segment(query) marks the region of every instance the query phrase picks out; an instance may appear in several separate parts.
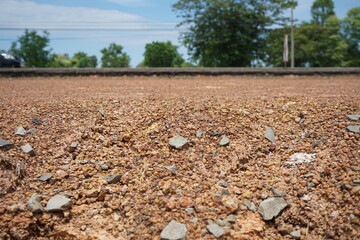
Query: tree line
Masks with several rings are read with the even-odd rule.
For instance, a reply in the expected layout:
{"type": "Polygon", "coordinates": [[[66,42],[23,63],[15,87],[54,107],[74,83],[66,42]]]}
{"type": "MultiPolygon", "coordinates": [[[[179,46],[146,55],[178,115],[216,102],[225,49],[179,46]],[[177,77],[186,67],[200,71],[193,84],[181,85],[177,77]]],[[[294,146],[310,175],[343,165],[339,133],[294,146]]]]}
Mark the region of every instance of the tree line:
{"type": "MultiPolygon", "coordinates": [[[[153,42],[145,45],[144,60],[136,67],[255,67],[259,66],[276,67],[283,67],[283,57],[284,35],[290,35],[290,18],[285,16],[285,11],[297,7],[297,1],[289,0],[179,0],[172,7],[177,16],[183,19],[178,26],[185,26],[187,30],[181,33],[180,39],[182,44],[186,47],[191,58],[191,63],[185,61],[178,51],[178,47],[169,42],[153,42]]],[[[344,19],[338,19],[334,10],[334,4],[332,0],[315,0],[311,8],[312,19],[308,22],[303,22],[295,26],[294,34],[295,42],[295,66],[300,67],[360,67],[360,7],[350,9],[344,19]]],[[[98,61],[96,56],[89,56],[83,52],[76,53],[71,57],[67,54],[53,54],[49,48],[49,33],[45,31],[41,36],[35,31],[26,30],[22,36],[14,42],[9,50],[23,58],[26,62],[28,67],[98,67],[98,61]]],[[[130,57],[124,50],[122,46],[112,42],[108,47],[101,50],[101,67],[130,67],[130,57]]]]}

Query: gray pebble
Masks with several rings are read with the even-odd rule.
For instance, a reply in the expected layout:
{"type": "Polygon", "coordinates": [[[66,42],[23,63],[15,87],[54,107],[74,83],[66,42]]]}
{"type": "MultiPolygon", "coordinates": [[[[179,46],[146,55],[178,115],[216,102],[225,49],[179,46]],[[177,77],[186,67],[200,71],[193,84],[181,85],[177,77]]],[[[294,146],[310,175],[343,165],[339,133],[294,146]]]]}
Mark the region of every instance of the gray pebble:
{"type": "Polygon", "coordinates": [[[101,164],[100,166],[102,170],[108,170],[109,169],[108,165],[104,164],[101,164]]]}
{"type": "Polygon", "coordinates": [[[285,192],[272,188],[270,188],[270,189],[276,198],[277,197],[283,197],[287,194],[285,192]]]}
{"type": "Polygon", "coordinates": [[[52,174],[45,174],[41,175],[38,179],[41,181],[45,182],[51,179],[53,176],[52,174]]]}
{"type": "Polygon", "coordinates": [[[275,136],[275,134],[272,128],[270,127],[266,127],[266,130],[264,136],[266,139],[274,143],[276,141],[275,136]]]}
{"type": "Polygon", "coordinates": [[[45,210],[48,212],[59,211],[63,211],[68,209],[71,207],[72,203],[71,199],[68,198],[62,195],[56,195],[48,200],[45,210]]]}
{"type": "Polygon", "coordinates": [[[230,143],[230,139],[227,137],[223,137],[220,142],[219,144],[222,146],[226,146],[230,143]]]}
{"type": "Polygon", "coordinates": [[[274,197],[265,200],[260,203],[258,211],[265,221],[271,220],[275,217],[279,215],[282,210],[286,208],[289,204],[281,197],[274,197]]]}
{"type": "Polygon", "coordinates": [[[236,215],[231,214],[227,216],[226,220],[231,223],[235,223],[236,221],[236,215]]]}
{"type": "Polygon", "coordinates": [[[197,131],[196,134],[197,139],[198,138],[202,137],[203,133],[202,131],[197,131]]]}
{"type": "Polygon", "coordinates": [[[33,194],[29,200],[28,200],[26,205],[29,210],[30,211],[34,213],[41,213],[45,210],[44,209],[41,204],[42,196],[40,195],[33,194]]]}
{"type": "Polygon", "coordinates": [[[20,148],[23,152],[32,156],[36,155],[35,154],[35,152],[34,149],[30,146],[32,145],[27,144],[25,145],[20,147],[20,148]]]}
{"type": "Polygon", "coordinates": [[[109,174],[107,175],[105,175],[104,178],[105,181],[110,184],[118,183],[120,180],[122,176],[121,174],[117,174],[113,175],[109,174]]]}
{"type": "Polygon", "coordinates": [[[194,212],[194,208],[186,208],[185,211],[189,214],[195,213],[194,212]]]}
{"type": "Polygon", "coordinates": [[[15,134],[15,135],[24,136],[22,137],[26,136],[27,132],[25,128],[21,126],[17,128],[15,134]]]}
{"type": "Polygon", "coordinates": [[[0,138],[0,148],[10,146],[14,145],[12,143],[4,139],[0,138]]]}
{"type": "Polygon", "coordinates": [[[348,126],[347,129],[349,131],[355,133],[360,133],[360,126],[348,126]]]}
{"type": "Polygon", "coordinates": [[[175,165],[171,165],[171,166],[167,168],[173,175],[176,175],[176,166],[175,165]]]}
{"type": "Polygon", "coordinates": [[[187,229],[185,224],[178,223],[177,221],[173,220],[161,231],[160,237],[163,239],[173,240],[182,239],[186,237],[187,229]]]}
{"type": "Polygon", "coordinates": [[[174,137],[169,139],[169,145],[177,149],[182,149],[182,147],[188,143],[188,140],[181,136],[176,136],[174,137]]]}
{"type": "Polygon", "coordinates": [[[207,230],[217,238],[220,238],[225,232],[223,228],[216,224],[210,224],[206,226],[207,230]]]}
{"type": "Polygon", "coordinates": [[[345,116],[350,120],[355,121],[356,121],[360,119],[360,113],[356,113],[358,114],[353,114],[345,116]]]}
{"type": "Polygon", "coordinates": [[[301,232],[299,231],[294,231],[290,233],[290,236],[294,239],[301,239],[301,232]]]}
{"type": "Polygon", "coordinates": [[[222,181],[218,184],[222,187],[227,188],[228,187],[228,183],[226,181],[222,181]]]}
{"type": "Polygon", "coordinates": [[[248,207],[247,208],[255,213],[257,212],[257,210],[255,204],[247,199],[243,199],[243,202],[242,202],[244,206],[248,207]]]}

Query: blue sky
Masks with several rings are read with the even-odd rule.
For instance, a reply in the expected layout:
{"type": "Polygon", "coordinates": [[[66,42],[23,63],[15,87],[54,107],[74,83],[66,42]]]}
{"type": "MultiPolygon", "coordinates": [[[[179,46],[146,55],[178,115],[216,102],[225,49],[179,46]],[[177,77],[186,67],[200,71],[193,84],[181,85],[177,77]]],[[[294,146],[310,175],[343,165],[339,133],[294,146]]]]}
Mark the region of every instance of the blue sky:
{"type": "MultiPolygon", "coordinates": [[[[0,16],[0,49],[8,50],[12,42],[22,35],[24,29],[47,29],[50,33],[50,45],[54,53],[67,53],[71,55],[81,50],[91,55],[96,55],[100,62],[101,55],[100,50],[113,42],[122,45],[125,51],[131,58],[131,66],[135,67],[142,61],[145,44],[154,41],[170,41],[174,44],[181,46],[178,40],[180,29],[175,27],[180,21],[170,7],[178,0],[0,0],[0,8],[2,12],[0,16]]],[[[295,17],[299,22],[310,20],[310,10],[313,0],[298,0],[298,6],[295,10],[295,17]]],[[[336,13],[339,18],[344,18],[349,9],[360,6],[360,0],[334,0],[336,13]]],[[[187,58],[185,47],[180,47],[180,52],[187,58]]]]}

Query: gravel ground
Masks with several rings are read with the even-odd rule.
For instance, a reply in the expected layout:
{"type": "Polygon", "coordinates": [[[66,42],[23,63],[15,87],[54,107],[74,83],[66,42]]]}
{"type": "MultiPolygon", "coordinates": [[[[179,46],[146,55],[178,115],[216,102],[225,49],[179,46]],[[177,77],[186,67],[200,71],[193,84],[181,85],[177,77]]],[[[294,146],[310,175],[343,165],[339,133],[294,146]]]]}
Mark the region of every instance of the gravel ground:
{"type": "Polygon", "coordinates": [[[0,147],[0,239],[161,239],[300,239],[360,239],[360,166],[359,121],[360,105],[360,76],[314,77],[287,76],[283,77],[237,77],[231,76],[209,77],[93,77],[0,78],[0,137],[14,145],[0,147]]]}

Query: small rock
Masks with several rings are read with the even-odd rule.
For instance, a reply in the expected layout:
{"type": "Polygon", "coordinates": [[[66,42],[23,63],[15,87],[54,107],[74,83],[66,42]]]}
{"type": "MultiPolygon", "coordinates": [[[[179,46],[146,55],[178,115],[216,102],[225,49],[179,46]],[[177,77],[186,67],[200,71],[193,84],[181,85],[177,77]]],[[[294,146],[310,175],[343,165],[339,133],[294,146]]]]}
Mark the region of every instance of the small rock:
{"type": "Polygon", "coordinates": [[[315,184],[311,182],[307,182],[307,186],[310,188],[316,187],[315,186],[315,184]]]}
{"type": "Polygon", "coordinates": [[[248,207],[247,208],[255,213],[257,212],[257,210],[255,204],[247,199],[243,199],[243,202],[242,202],[244,206],[248,207]]]}
{"type": "Polygon", "coordinates": [[[29,200],[28,200],[26,205],[29,210],[30,211],[34,213],[41,213],[45,210],[44,209],[41,204],[42,196],[40,195],[33,194],[29,200]]]}
{"type": "Polygon", "coordinates": [[[210,133],[210,136],[220,136],[224,133],[220,132],[214,132],[210,133]]]}
{"type": "Polygon", "coordinates": [[[235,223],[236,221],[236,215],[231,214],[227,216],[226,220],[231,223],[235,223]]]}
{"type": "Polygon", "coordinates": [[[287,165],[295,165],[305,163],[310,163],[314,158],[315,160],[316,154],[314,153],[315,154],[298,153],[294,153],[294,154],[290,156],[290,162],[286,162],[287,165]]]}
{"type": "Polygon", "coordinates": [[[272,128],[268,127],[266,127],[266,130],[264,136],[266,139],[274,143],[276,141],[275,136],[275,134],[272,128]]]}
{"type": "Polygon", "coordinates": [[[32,156],[36,155],[35,154],[35,153],[34,149],[28,144],[25,145],[20,147],[23,152],[32,156]]]}
{"type": "Polygon", "coordinates": [[[68,164],[64,165],[63,164],[60,168],[64,170],[69,170],[70,169],[70,165],[68,164]]]}
{"type": "Polygon", "coordinates": [[[228,187],[228,183],[226,181],[222,181],[218,184],[222,187],[227,188],[228,187]]]}
{"type": "Polygon", "coordinates": [[[194,212],[194,208],[185,208],[185,210],[188,214],[192,214],[194,212]]]}
{"type": "Polygon", "coordinates": [[[301,231],[294,231],[290,233],[290,236],[294,239],[301,239],[301,231]]]}
{"type": "Polygon", "coordinates": [[[36,118],[35,116],[32,120],[33,123],[37,125],[41,125],[42,122],[41,122],[40,118],[36,116],[36,118]]]}
{"type": "Polygon", "coordinates": [[[63,211],[68,209],[71,207],[72,203],[71,199],[68,198],[62,195],[56,195],[48,200],[45,210],[48,212],[59,211],[63,211]]]}
{"type": "Polygon", "coordinates": [[[357,218],[354,214],[350,214],[349,217],[349,221],[353,221],[357,218]]]}
{"type": "Polygon", "coordinates": [[[102,109],[99,109],[98,111],[103,118],[105,114],[105,111],[102,109]]]}
{"type": "Polygon", "coordinates": [[[177,149],[182,149],[183,146],[188,143],[188,140],[184,138],[181,136],[176,136],[170,139],[169,140],[169,144],[173,147],[177,149]]]}
{"type": "Polygon", "coordinates": [[[36,133],[37,131],[37,129],[33,128],[31,129],[30,129],[26,131],[26,135],[33,133],[36,133]]]}
{"type": "Polygon", "coordinates": [[[284,198],[280,197],[272,197],[261,202],[258,211],[265,221],[270,220],[279,215],[281,211],[287,207],[288,205],[284,198]]]}
{"type": "Polygon", "coordinates": [[[207,230],[217,238],[220,238],[225,232],[223,228],[216,224],[210,224],[206,226],[207,230]]]}
{"type": "Polygon", "coordinates": [[[39,177],[38,178],[39,180],[45,182],[51,179],[53,176],[52,174],[44,174],[39,177]]]}
{"type": "Polygon", "coordinates": [[[345,116],[350,120],[355,121],[356,121],[360,119],[360,113],[356,113],[358,114],[353,114],[345,116]]]}
{"type": "Polygon", "coordinates": [[[348,126],[347,129],[349,131],[355,133],[360,133],[360,126],[348,126]]]}
{"type": "Polygon", "coordinates": [[[356,179],[352,181],[354,182],[352,183],[356,184],[360,184],[360,180],[356,179]]]}
{"type": "Polygon", "coordinates": [[[283,197],[287,194],[285,192],[272,188],[270,188],[270,189],[276,198],[277,197],[283,197]]]}
{"type": "Polygon", "coordinates": [[[307,174],[302,176],[305,178],[310,178],[315,176],[315,174],[311,173],[307,174]]]}
{"type": "Polygon", "coordinates": [[[299,117],[297,117],[296,119],[295,117],[295,122],[296,122],[300,124],[304,122],[304,119],[299,117]]]}
{"type": "Polygon", "coordinates": [[[173,175],[176,175],[176,166],[175,165],[171,165],[171,166],[167,168],[173,175]]]}
{"type": "Polygon", "coordinates": [[[72,142],[69,147],[69,152],[74,152],[75,151],[79,144],[79,142],[72,142]]]}
{"type": "Polygon", "coordinates": [[[173,240],[182,239],[186,237],[187,229],[185,224],[183,224],[179,223],[174,220],[172,220],[162,231],[160,235],[161,238],[164,239],[173,240]]]}
{"type": "Polygon", "coordinates": [[[4,139],[0,138],[0,148],[10,146],[14,145],[12,143],[4,139]]]}
{"type": "Polygon", "coordinates": [[[108,165],[104,164],[101,164],[100,167],[103,171],[104,169],[104,171],[109,169],[108,165]]]}
{"type": "Polygon", "coordinates": [[[219,144],[222,146],[226,146],[230,143],[230,139],[226,137],[223,137],[220,142],[219,144]]]}
{"type": "Polygon", "coordinates": [[[190,222],[195,223],[199,222],[198,221],[198,219],[196,218],[194,218],[190,220],[190,222]]]}
{"type": "Polygon", "coordinates": [[[84,165],[89,163],[89,160],[85,159],[86,160],[79,161],[81,162],[79,163],[84,165]]]}
{"type": "Polygon", "coordinates": [[[17,128],[15,134],[15,135],[24,136],[22,137],[26,136],[27,132],[25,128],[21,126],[17,128]]]}
{"type": "Polygon", "coordinates": [[[203,133],[202,131],[197,131],[196,134],[197,139],[198,138],[202,137],[203,133]]]}
{"type": "Polygon", "coordinates": [[[229,191],[225,189],[223,189],[220,194],[222,197],[223,195],[230,196],[231,195],[229,191]]]}
{"type": "Polygon", "coordinates": [[[311,197],[308,195],[306,195],[301,199],[306,202],[311,200],[311,197]]]}
{"type": "Polygon", "coordinates": [[[330,216],[335,218],[339,216],[340,212],[339,214],[339,211],[333,211],[330,215],[330,216]]]}
{"type": "Polygon", "coordinates": [[[118,183],[120,180],[122,176],[121,174],[117,174],[113,175],[109,174],[107,175],[105,175],[104,178],[105,181],[110,184],[118,183]]]}
{"type": "Polygon", "coordinates": [[[239,206],[239,202],[236,196],[233,196],[223,195],[221,198],[222,203],[230,212],[231,213],[235,212],[238,208],[239,206]]]}
{"type": "Polygon", "coordinates": [[[223,220],[219,219],[218,221],[218,225],[221,227],[225,227],[227,222],[223,220]]]}

